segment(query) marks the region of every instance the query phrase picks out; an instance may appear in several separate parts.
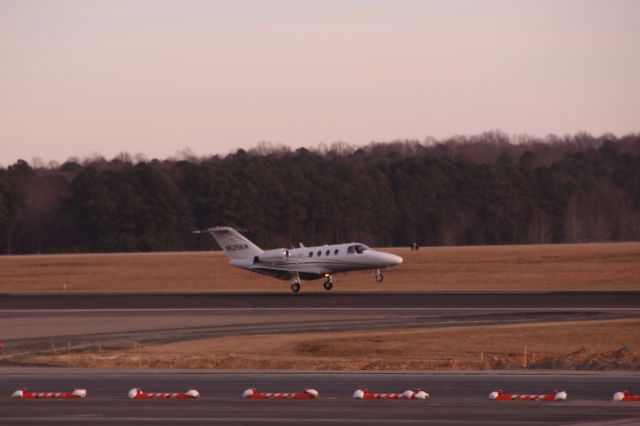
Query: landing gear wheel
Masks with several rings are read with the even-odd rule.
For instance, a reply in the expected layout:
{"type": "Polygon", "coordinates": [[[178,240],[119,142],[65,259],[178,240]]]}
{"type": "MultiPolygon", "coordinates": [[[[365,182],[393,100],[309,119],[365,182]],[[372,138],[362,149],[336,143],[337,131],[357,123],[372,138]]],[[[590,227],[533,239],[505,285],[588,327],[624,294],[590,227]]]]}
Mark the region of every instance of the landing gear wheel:
{"type": "Polygon", "coordinates": [[[296,282],[293,282],[291,285],[291,289],[294,293],[298,293],[300,289],[300,283],[296,282]]]}
{"type": "Polygon", "coordinates": [[[375,277],[377,283],[382,283],[384,278],[382,274],[383,273],[377,273],[375,277]]]}
{"type": "Polygon", "coordinates": [[[331,290],[333,287],[333,282],[332,280],[328,280],[324,282],[324,286],[325,290],[331,290]]]}

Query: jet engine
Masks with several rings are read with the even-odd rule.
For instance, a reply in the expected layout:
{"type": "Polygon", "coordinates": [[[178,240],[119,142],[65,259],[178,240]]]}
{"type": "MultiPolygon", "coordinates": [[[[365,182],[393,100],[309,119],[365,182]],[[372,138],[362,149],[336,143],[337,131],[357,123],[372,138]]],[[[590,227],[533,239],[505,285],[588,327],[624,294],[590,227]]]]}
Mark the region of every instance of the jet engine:
{"type": "Polygon", "coordinates": [[[264,252],[258,256],[255,256],[254,263],[262,262],[263,263],[277,264],[284,263],[288,260],[290,255],[289,250],[285,249],[275,249],[269,250],[264,252]]]}

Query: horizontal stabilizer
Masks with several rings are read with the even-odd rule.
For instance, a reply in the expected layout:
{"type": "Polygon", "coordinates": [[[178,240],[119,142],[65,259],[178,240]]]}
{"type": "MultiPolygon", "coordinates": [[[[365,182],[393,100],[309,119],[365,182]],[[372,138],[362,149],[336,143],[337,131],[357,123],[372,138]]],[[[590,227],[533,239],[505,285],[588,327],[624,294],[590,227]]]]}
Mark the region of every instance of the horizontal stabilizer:
{"type": "Polygon", "coordinates": [[[195,233],[202,233],[206,232],[211,234],[218,244],[231,259],[243,259],[250,258],[262,254],[264,251],[233,228],[229,227],[216,227],[214,228],[210,228],[205,231],[195,231],[195,233]]]}

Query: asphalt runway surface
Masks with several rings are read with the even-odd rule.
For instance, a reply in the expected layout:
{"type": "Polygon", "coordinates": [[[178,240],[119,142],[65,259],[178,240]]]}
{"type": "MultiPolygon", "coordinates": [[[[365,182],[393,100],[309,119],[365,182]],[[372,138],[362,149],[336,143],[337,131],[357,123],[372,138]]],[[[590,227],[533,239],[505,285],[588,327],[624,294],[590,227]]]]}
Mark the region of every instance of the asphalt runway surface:
{"type": "MultiPolygon", "coordinates": [[[[640,373],[595,372],[591,373],[541,372],[481,372],[427,373],[423,372],[329,373],[289,373],[141,370],[91,370],[0,367],[0,423],[13,425],[66,424],[374,424],[519,425],[640,425],[640,403],[613,403],[612,393],[624,390],[640,393],[640,373]],[[264,391],[301,391],[308,386],[321,392],[318,401],[256,401],[239,398],[243,390],[252,386],[264,391]],[[420,387],[432,394],[430,401],[360,401],[350,398],[356,388],[367,388],[373,392],[399,392],[420,387]],[[508,392],[541,393],[565,390],[570,394],[568,402],[488,401],[487,395],[498,388],[508,392]],[[71,391],[74,387],[87,388],[89,397],[84,400],[11,400],[8,395],[24,386],[33,391],[71,391]],[[180,392],[192,387],[201,391],[201,400],[128,400],[125,395],[132,386],[152,392],[180,392]]],[[[0,358],[64,347],[87,349],[99,341],[104,349],[130,347],[133,342],[150,344],[199,338],[277,333],[397,329],[421,327],[467,327],[496,324],[574,321],[621,318],[640,318],[640,292],[420,293],[335,293],[265,293],[62,294],[48,295],[0,294],[0,342],[5,343],[0,358]]]]}
{"type": "Polygon", "coordinates": [[[640,292],[462,293],[312,293],[308,294],[204,293],[104,294],[0,295],[0,341],[6,346],[0,357],[64,348],[78,350],[99,346],[105,349],[129,348],[135,344],[155,344],[215,337],[283,333],[350,331],[359,330],[380,330],[545,322],[596,320],[640,317],[640,292]]]}
{"type": "Polygon", "coordinates": [[[640,389],[640,374],[596,373],[551,374],[474,372],[442,373],[409,372],[399,373],[225,373],[205,371],[149,371],[21,369],[4,370],[0,381],[0,424],[27,425],[179,424],[184,425],[222,424],[226,425],[293,424],[321,425],[326,424],[364,425],[372,424],[505,425],[640,425],[640,402],[612,402],[614,391],[640,389]],[[88,395],[85,400],[16,400],[8,397],[12,392],[23,387],[36,391],[60,390],[69,391],[75,387],[87,389],[88,395]],[[563,389],[569,394],[566,402],[488,401],[488,394],[498,388],[508,392],[547,393],[563,389]],[[372,392],[398,392],[418,388],[428,391],[432,397],[428,401],[410,400],[353,400],[352,393],[359,388],[367,388],[372,392]],[[240,397],[246,388],[255,388],[259,391],[299,392],[306,388],[317,389],[321,397],[315,400],[247,400],[240,397]],[[149,392],[181,392],[193,387],[202,394],[198,400],[130,400],[125,396],[131,387],[138,387],[149,392]]]}
{"type": "Polygon", "coordinates": [[[0,294],[0,311],[38,309],[44,310],[83,309],[178,309],[249,308],[253,309],[284,308],[435,308],[601,308],[640,308],[640,292],[569,292],[383,292],[370,293],[356,292],[351,293],[343,292],[307,293],[294,294],[290,293],[104,293],[0,294]]]}

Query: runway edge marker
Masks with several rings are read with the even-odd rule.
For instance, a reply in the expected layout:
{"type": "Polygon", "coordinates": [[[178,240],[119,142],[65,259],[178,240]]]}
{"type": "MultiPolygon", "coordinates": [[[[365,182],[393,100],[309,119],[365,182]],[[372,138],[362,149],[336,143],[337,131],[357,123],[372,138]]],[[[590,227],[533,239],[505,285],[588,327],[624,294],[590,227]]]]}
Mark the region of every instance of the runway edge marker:
{"type": "Polygon", "coordinates": [[[12,398],[29,399],[82,399],[86,397],[87,393],[86,389],[75,389],[71,392],[30,392],[25,388],[18,390],[14,391],[11,396],[12,398]]]}
{"type": "Polygon", "coordinates": [[[489,394],[489,399],[494,400],[523,400],[546,401],[563,401],[567,400],[568,396],[567,391],[554,391],[554,393],[544,394],[511,394],[505,393],[501,390],[497,390],[489,394]]]}
{"type": "Polygon", "coordinates": [[[628,392],[630,391],[623,391],[621,392],[615,392],[612,399],[617,402],[623,401],[626,402],[640,402],[640,395],[633,395],[628,392]]]}
{"type": "Polygon", "coordinates": [[[366,389],[357,389],[353,394],[353,399],[397,399],[420,400],[426,400],[430,398],[430,394],[420,389],[412,390],[407,390],[402,393],[371,393],[366,389]]]}
{"type": "Polygon", "coordinates": [[[317,399],[319,395],[318,391],[314,389],[306,389],[302,392],[293,393],[281,392],[259,392],[254,388],[249,388],[244,391],[242,395],[243,398],[252,399],[317,399]]]}
{"type": "Polygon", "coordinates": [[[200,393],[194,389],[189,389],[185,392],[181,393],[150,392],[146,392],[139,388],[132,388],[128,393],[128,398],[133,399],[195,399],[200,397],[200,393]]]}

